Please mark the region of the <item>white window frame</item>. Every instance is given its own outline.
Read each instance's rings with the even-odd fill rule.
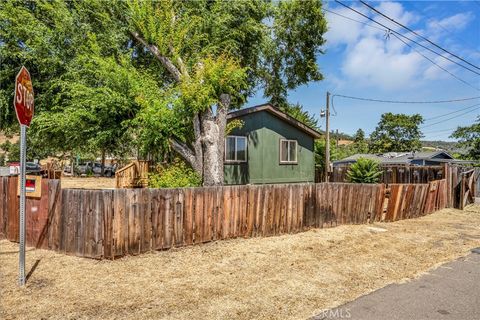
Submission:
[[[224,161],[227,163],[246,163],[248,158],[248,141],[246,136],[229,135],[225,137],[224,154]],[[235,138],[235,144],[234,151],[235,159],[233,160],[227,160],[226,156],[227,154],[227,139],[229,138]],[[237,140],[239,139],[244,139],[245,141],[245,160],[237,160]]]
[[[298,164],[298,142],[297,140],[289,139],[280,139],[279,146],[279,153],[280,159],[279,157],[280,163],[281,164]],[[286,161],[282,160],[282,142],[288,142],[287,147],[287,159],[290,155],[290,143],[293,142],[295,143],[295,161],[288,160]]]

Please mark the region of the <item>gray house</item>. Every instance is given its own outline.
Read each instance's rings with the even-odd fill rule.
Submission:
[[[227,121],[239,120],[243,121],[243,126],[235,129],[226,136],[224,170],[225,184],[255,184],[278,183],[315,182],[315,171],[314,140],[321,137],[320,133],[269,104],[265,104],[228,113]]]
[[[385,165],[417,165],[421,166],[434,165],[439,165],[448,162],[455,162],[454,158],[451,155],[444,151],[434,151],[432,152],[393,152],[381,154],[358,154],[333,162],[333,166],[342,166],[356,162],[360,158],[366,158],[375,160]]]

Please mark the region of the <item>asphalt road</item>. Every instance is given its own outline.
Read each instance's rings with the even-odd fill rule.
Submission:
[[[311,319],[317,320],[338,319],[363,320],[428,320],[480,320],[480,247],[477,253],[472,253],[465,257],[443,265],[419,278],[403,284],[393,284],[334,309],[325,311]]]

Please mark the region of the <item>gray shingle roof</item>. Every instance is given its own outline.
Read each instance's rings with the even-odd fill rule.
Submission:
[[[432,159],[438,155],[443,154],[448,158],[453,159],[453,157],[444,151],[436,151],[432,152],[417,152],[413,153],[409,152],[393,152],[382,154],[356,154],[351,156],[334,162],[335,163],[345,163],[354,162],[361,158],[366,158],[374,160],[384,164],[407,164],[414,160],[427,160]]]

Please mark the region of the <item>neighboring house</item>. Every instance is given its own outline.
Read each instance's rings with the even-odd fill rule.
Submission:
[[[444,151],[436,151],[432,152],[393,152],[382,154],[358,154],[333,162],[333,166],[347,165],[356,162],[360,158],[366,158],[376,160],[382,164],[401,165],[439,165],[448,162],[458,162],[451,155]]]
[[[224,170],[226,184],[255,184],[278,183],[314,182],[315,172],[314,140],[321,137],[320,133],[295,119],[269,104],[243,109],[229,113],[227,117],[228,121],[236,119],[243,121],[243,127],[233,129],[226,138]]]

